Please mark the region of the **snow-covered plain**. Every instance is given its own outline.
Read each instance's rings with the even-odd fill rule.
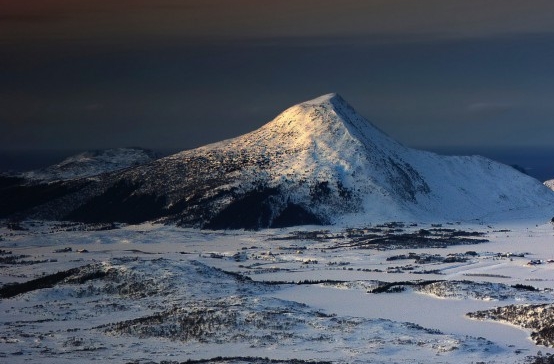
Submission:
[[[338,227],[308,227],[246,231],[205,231],[153,224],[121,226],[111,230],[99,230],[107,226],[31,221],[0,228],[0,293],[0,362],[81,363],[99,361],[134,362],[138,363],[210,359],[220,362],[237,363],[282,360],[389,363],[523,363],[538,351],[550,354],[553,350],[533,343],[530,330],[506,323],[471,319],[465,314],[502,306],[553,303],[554,264],[546,262],[554,257],[554,227],[545,221],[520,220],[516,222],[493,224],[445,223],[434,225],[406,223],[368,226],[354,231]],[[5,298],[6,287],[68,270],[69,274],[54,285]],[[391,243],[403,236],[426,236],[434,239],[409,246]],[[462,231],[469,236],[458,245],[428,243],[449,241],[440,237]],[[388,235],[389,241],[376,245],[372,239]],[[527,263],[533,260],[542,261],[534,266]],[[370,293],[377,288],[386,292]]]

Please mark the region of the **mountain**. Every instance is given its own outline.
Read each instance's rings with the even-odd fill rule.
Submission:
[[[548,180],[544,182],[544,185],[550,189],[554,191],[554,179],[550,180]]]
[[[100,174],[119,170],[147,163],[157,158],[156,154],[150,150],[139,148],[114,148],[116,149],[96,150],[83,152],[67,158],[60,163],[41,169],[22,173],[20,176],[29,180],[50,182],[60,180],[65,180],[95,176]]]
[[[136,167],[104,174],[95,179],[63,181],[41,195],[51,196],[18,209],[16,201],[0,212],[5,215],[98,222],[116,221],[134,223],[151,220],[203,228],[244,228],[251,229],[308,224],[366,224],[378,221],[403,220],[455,220],[484,219],[524,210],[548,209],[554,207],[554,193],[536,180],[512,168],[479,156],[449,157],[408,148],[395,141],[361,116],[337,94],[329,94],[291,107],[259,129],[239,137],[176,154]],[[24,201],[31,201],[25,191],[19,191]]]

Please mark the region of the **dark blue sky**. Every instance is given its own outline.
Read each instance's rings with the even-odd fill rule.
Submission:
[[[554,1],[483,0],[479,1],[415,0],[294,0],[272,1],[250,0],[181,0],[139,1],[29,0],[8,5],[0,2],[0,149],[82,149],[133,146],[161,149],[185,149],[236,136],[261,126],[290,105],[330,92],[338,92],[369,120],[406,145],[424,148],[454,147],[478,151],[484,148],[547,148],[553,146],[554,126]]]

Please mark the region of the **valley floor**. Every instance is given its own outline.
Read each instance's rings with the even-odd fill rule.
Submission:
[[[80,363],[106,361],[141,363],[181,362],[270,363],[336,362],[343,363],[530,363],[554,353],[554,262],[554,231],[552,225],[521,222],[497,225],[448,223],[438,225],[393,223],[349,229],[334,227],[305,227],[254,232],[234,231],[203,231],[151,224],[124,226],[27,221],[17,224],[3,223],[0,229],[0,362]]]

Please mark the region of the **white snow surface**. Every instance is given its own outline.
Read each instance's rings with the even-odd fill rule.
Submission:
[[[422,221],[483,219],[492,221],[518,218],[523,210],[533,210],[537,216],[550,215],[554,205],[554,193],[538,181],[510,167],[479,156],[443,156],[406,147],[394,140],[361,116],[337,94],[329,94],[291,107],[259,129],[239,137],[170,156],[168,160],[178,160],[206,154],[247,156],[253,159],[266,161],[262,170],[257,165],[244,167],[235,186],[240,189],[262,180],[270,187],[280,186],[286,195],[285,200],[308,206],[320,215],[329,216],[332,223],[351,224],[373,221],[407,220]],[[327,180],[331,198],[321,203],[314,203],[309,197],[314,185]],[[341,188],[351,194],[349,199],[341,199]]]
[[[98,175],[144,164],[155,160],[155,154],[151,151],[140,148],[115,148],[111,149],[89,151],[83,152],[69,157],[59,163],[41,169],[25,172],[21,174],[22,177],[33,180],[38,181],[48,182],[60,180],[66,180],[90,177]]]
[[[265,230],[257,232],[204,231],[152,224],[121,226],[114,230],[101,231],[87,230],[95,227],[80,224],[26,221],[19,224],[23,231],[0,227],[0,286],[16,282],[24,282],[60,271],[81,267],[80,273],[54,285],[0,300],[0,363],[85,363],[102,361],[152,363],[233,357],[227,363],[265,363],[264,358],[275,360],[324,360],[339,363],[525,363],[527,354],[552,353],[553,349],[535,345],[529,338],[531,331],[507,324],[469,319],[465,313],[514,304],[544,303],[553,301],[554,264],[545,263],[554,256],[551,246],[554,236],[551,224],[531,219],[525,222],[493,225],[451,223],[443,228],[484,233],[489,242],[440,248],[367,249],[333,248],[348,241],[345,231],[337,227],[320,234],[337,234],[333,239],[287,239],[296,229]],[[409,289],[396,293],[368,293],[382,282],[437,280],[454,283],[444,292]],[[473,252],[465,262],[416,263],[388,258],[411,253],[447,256],[463,254]],[[302,282],[308,280],[323,282],[304,285],[290,284],[268,285],[270,281]],[[405,232],[434,228],[430,225],[403,226]],[[109,275],[78,282],[94,272],[105,272]],[[515,290],[516,284],[536,287],[537,291]],[[530,266],[528,260],[542,260],[543,264]],[[313,232],[316,227],[303,227],[303,233]],[[434,272],[413,274],[423,268]],[[238,358],[246,356],[258,359],[247,361]],[[392,273],[400,265],[408,269]],[[8,260],[12,255],[18,263]]]
[[[554,191],[554,179],[550,180],[548,180],[544,182],[544,185]]]

